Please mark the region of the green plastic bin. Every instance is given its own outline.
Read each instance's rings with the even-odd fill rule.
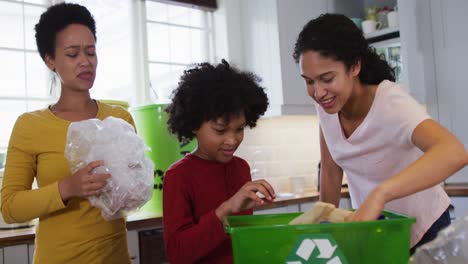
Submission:
[[[167,128],[167,122],[168,118],[167,114],[164,110],[168,104],[150,104],[131,108],[130,111],[134,119],[138,134],[142,137],[146,145],[150,147],[150,151],[146,152],[147,156],[155,163],[155,170],[154,174],[155,178],[153,195],[150,201],[143,206],[142,211],[148,211],[162,214],[162,203],[163,177],[166,171],[171,164],[180,159],[180,148],[179,143],[175,136],[170,133]]]
[[[231,235],[234,263],[320,263],[379,264],[407,264],[409,259],[410,239],[410,227],[416,220],[414,218],[391,212],[385,211],[384,215],[389,219],[376,221],[343,223],[334,223],[303,225],[288,225],[289,222],[302,213],[238,216],[231,216],[227,218],[228,224],[224,230]]]
[[[196,139],[194,139],[187,143],[180,143],[179,145],[179,149],[180,153],[179,153],[181,158],[187,154],[187,153],[191,153],[196,148],[198,144]]]

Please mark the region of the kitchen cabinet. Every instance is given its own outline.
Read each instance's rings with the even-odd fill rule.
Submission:
[[[130,256],[132,264],[139,264],[162,263],[168,262],[165,256],[165,252],[163,234],[163,227],[154,227],[148,229],[132,230],[127,232],[127,239],[129,251]]]
[[[402,45],[402,63],[405,68],[404,72],[404,85],[406,85],[412,96],[416,98],[420,103],[425,104],[429,113],[435,120],[439,119],[436,84],[434,53],[432,38],[431,16],[430,5],[427,0],[416,0],[412,1],[398,0],[400,33],[400,38]]]
[[[401,61],[402,69],[400,82],[418,102],[427,106],[430,114],[436,119],[438,118],[437,107],[437,96],[435,86],[433,47],[432,46],[431,18],[429,4],[424,0],[407,1],[405,0],[373,0],[355,1],[335,0],[333,8],[338,13],[342,13],[350,17],[358,17],[365,18],[365,9],[369,7],[382,7],[386,6],[392,8],[398,6],[398,14],[399,26],[396,32],[387,32],[392,30],[387,28],[378,30],[366,35],[367,38],[371,38],[389,33],[399,36],[401,48]]]
[[[465,51],[468,40],[468,33],[465,28],[466,22],[465,14],[468,9],[468,2],[463,0],[446,1],[440,0],[416,0],[412,1],[398,0],[400,19],[400,30],[401,40],[404,45],[403,65],[407,66],[407,79],[409,88],[418,100],[425,104],[430,115],[457,136],[466,147],[468,143],[468,124],[466,120],[468,91],[466,88],[465,71],[468,55]],[[468,167],[447,179],[445,183],[468,183]]]
[[[28,249],[29,263],[31,264],[33,263],[34,255],[34,244],[28,244],[27,247],[28,245]]]
[[[157,228],[153,228],[148,230],[143,230],[138,232],[140,259],[141,264],[160,263],[166,263],[167,261],[165,254],[165,251],[163,235],[163,230],[162,226]]]
[[[321,14],[331,11],[328,7],[328,0],[317,0],[313,1],[307,0],[295,1],[293,6],[290,1],[276,0],[279,44],[280,66],[281,87],[278,87],[277,93],[282,95],[282,102],[280,110],[282,114],[306,114],[315,112],[311,99],[307,93],[304,81],[300,75],[299,67],[292,58],[294,47],[296,41],[299,33],[307,22],[317,17]]]
[[[6,264],[27,264],[32,263],[32,259],[31,261],[28,252],[28,245],[26,244],[21,244],[23,245],[19,245],[4,247],[3,250],[3,263]]]
[[[33,262],[34,250],[34,244],[21,244],[19,245],[9,246],[1,248],[0,249],[0,264],[32,264]]]
[[[266,115],[315,114],[315,109],[311,99],[307,93],[304,82],[300,76],[298,65],[294,62],[292,55],[298,34],[307,22],[323,13],[341,13],[351,17],[364,17],[364,8],[371,6],[386,6],[393,7],[397,5],[397,0],[358,0],[354,1],[342,0],[297,0],[293,1],[271,0],[247,0],[235,1],[219,0],[218,16],[221,12],[226,19],[223,23],[215,23],[215,28],[222,24],[225,28],[216,32],[230,32],[223,36],[217,36],[218,46],[228,46],[226,50],[217,50],[217,56],[229,58],[232,63],[243,69],[251,71],[258,75],[262,78],[262,84],[266,89],[271,104]],[[425,98],[423,86],[410,87],[411,93],[418,98]],[[425,64],[416,64],[412,67],[412,71],[419,71],[424,68]],[[411,38],[410,34],[406,34],[406,38]],[[406,57],[404,61],[410,61]]]
[[[220,9],[231,8],[231,11],[225,11],[228,17],[226,28],[230,30],[227,37],[229,49],[227,53],[240,68],[254,72],[262,79],[262,86],[266,88],[270,104],[267,115],[294,114],[311,114],[315,112],[311,100],[306,91],[305,85],[300,75],[298,66],[294,61],[292,57],[295,42],[298,34],[306,23],[311,19],[328,11],[328,0],[297,0],[293,2],[280,0],[252,0],[230,1],[220,1]],[[232,2],[238,3],[233,6]]]
[[[299,72],[298,65],[294,62],[292,55],[298,34],[307,22],[323,13],[341,13],[351,17],[365,17],[365,8],[373,6],[382,7],[399,7],[400,31],[402,49],[401,54],[403,67],[402,82],[416,99],[423,104],[429,103],[433,106],[436,98],[434,71],[431,54],[432,46],[427,40],[431,38],[429,9],[427,3],[422,8],[418,5],[425,1],[379,0],[358,0],[354,1],[342,0],[297,0],[293,1],[271,0],[247,0],[235,1],[219,0],[221,12],[225,13],[226,19],[224,31],[228,32],[221,43],[228,46],[227,51],[216,51],[221,57],[226,56],[242,68],[253,72],[262,78],[262,84],[266,89],[271,104],[266,115],[309,114],[314,114],[315,110]]]
[[[401,59],[402,69],[400,82],[418,102],[427,106],[430,114],[436,119],[438,118],[436,84],[432,42],[431,22],[430,5],[424,0],[407,1],[405,0],[371,0],[355,1],[335,0],[333,8],[337,13],[342,13],[350,17],[358,17],[365,18],[365,9],[369,7],[398,7],[398,16],[399,24],[398,31],[401,47]],[[386,29],[378,30],[367,35],[369,37],[385,33]]]
[[[468,90],[466,87],[466,64],[468,60],[468,54],[466,51],[468,40],[468,32],[466,29],[466,10],[468,10],[468,1],[464,0],[453,0],[449,1],[437,0],[430,0],[430,10],[432,30],[432,41],[434,49],[434,58],[437,99],[437,108],[439,115],[439,121],[459,138],[464,145],[468,147],[468,124],[466,116],[468,112],[468,105],[466,101],[468,97]],[[468,168],[465,168],[449,178],[446,183],[468,183]],[[421,3],[426,1],[420,0]]]

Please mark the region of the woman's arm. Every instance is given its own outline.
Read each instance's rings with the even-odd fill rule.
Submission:
[[[37,173],[38,153],[46,151],[37,147],[38,138],[36,128],[40,126],[39,121],[30,117],[29,115],[24,115],[18,119],[11,135],[8,150],[1,196],[2,201],[1,206],[2,215],[7,223],[19,223],[28,221],[51,213],[66,207],[66,204],[69,199],[75,197],[86,197],[92,195],[98,194],[100,189],[106,184],[106,179],[110,176],[107,174],[95,174],[91,173],[92,169],[102,164],[102,162],[93,162],[80,170],[71,176],[61,180],[53,182],[45,186],[32,190],[32,184]],[[49,166],[60,166],[51,160]]]
[[[338,207],[341,196],[341,189],[343,176],[343,172],[341,168],[337,165],[331,156],[324,138],[321,127],[320,129],[320,146],[321,158],[320,183],[320,201],[331,203]]]
[[[7,160],[4,173],[1,197],[1,209],[4,220],[8,223],[19,223],[28,221],[41,216],[61,209],[65,207],[60,195],[57,182],[51,184],[38,189],[31,190],[37,168],[36,161],[34,130],[36,124],[27,117],[23,115],[16,121],[13,131],[11,135],[7,153]]]
[[[385,203],[410,195],[431,187],[442,182],[456,172],[468,164],[468,154],[465,149],[463,144],[451,133],[445,128],[431,119],[427,119],[419,124],[412,133],[412,140],[413,144],[423,151],[424,155],[402,171],[396,175],[385,181],[374,190],[356,212],[351,220],[358,221],[372,220],[377,218],[383,209]]]

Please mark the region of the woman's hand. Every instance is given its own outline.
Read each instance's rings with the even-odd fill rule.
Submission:
[[[248,182],[241,187],[237,193],[233,195],[230,199],[226,201],[222,204],[216,209],[216,214],[220,220],[224,221],[224,217],[246,210],[250,209],[254,207],[262,204],[266,201],[270,202],[274,200],[275,196],[274,191],[272,187],[267,181],[263,180],[257,180],[255,181]],[[257,193],[258,192],[264,196],[263,200]]]
[[[59,190],[61,195],[64,202],[68,201],[71,197],[86,197],[95,195],[99,194],[100,190],[106,185],[107,181],[111,174],[98,173],[94,174],[91,172],[96,168],[103,165],[103,161],[93,161],[86,166],[79,170],[71,176],[59,182]]]
[[[386,202],[383,194],[379,191],[379,187],[372,192],[355,212],[345,220],[350,221],[373,221],[378,219],[384,209],[384,206]]]

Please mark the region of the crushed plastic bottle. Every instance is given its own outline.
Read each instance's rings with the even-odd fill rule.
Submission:
[[[108,221],[124,217],[141,207],[151,198],[154,184],[154,163],[143,153],[147,148],[142,140],[135,132],[134,128],[128,123],[120,118],[108,117],[102,121],[97,119],[92,119],[71,123],[68,129],[65,151],[65,156],[69,161],[72,174],[91,162],[97,160],[103,160],[105,165],[95,169],[92,173],[108,173],[112,176],[107,180],[107,184],[102,188],[100,194],[88,198],[92,205],[101,209],[102,217]]]
[[[439,232],[436,238],[432,241],[423,245],[416,250],[415,254],[411,257],[410,262],[412,264],[464,264],[468,263],[468,214]]]

